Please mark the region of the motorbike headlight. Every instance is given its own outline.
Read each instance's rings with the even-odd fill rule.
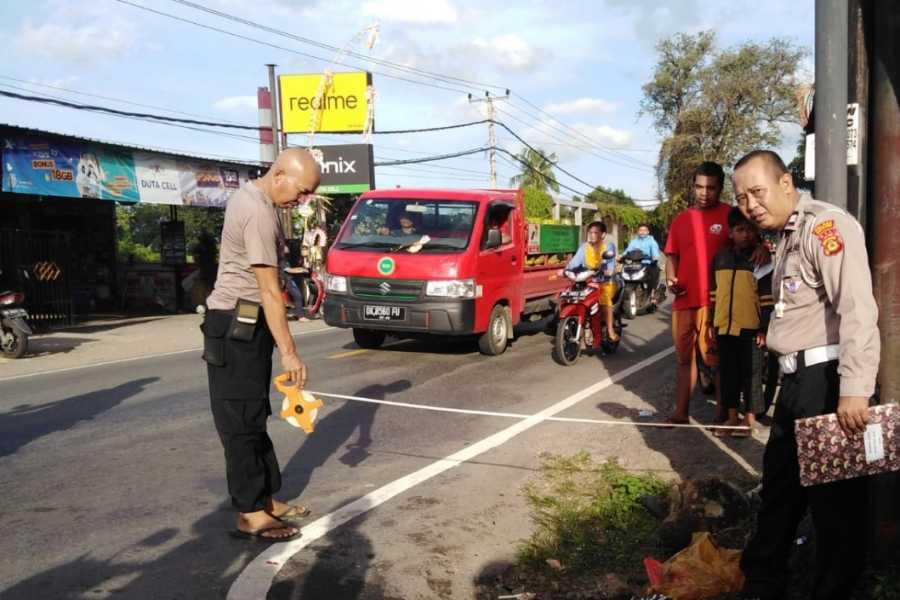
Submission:
[[[478,298],[479,286],[476,286],[474,279],[467,279],[465,280],[444,280],[428,281],[426,287],[426,296],[453,298]]]
[[[347,293],[348,288],[347,285],[347,278],[344,276],[326,274],[326,288],[328,292],[337,293]]]

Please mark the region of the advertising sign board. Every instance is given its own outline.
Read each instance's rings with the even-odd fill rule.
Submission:
[[[344,194],[358,194],[374,188],[374,172],[373,149],[372,144],[353,144],[349,145],[320,146],[309,149],[313,156],[320,166],[322,178],[317,193],[325,195]]]
[[[360,133],[364,131],[369,112],[367,91],[371,83],[371,75],[366,72],[346,72],[332,74],[330,85],[323,86],[323,74],[291,75],[279,75],[279,83],[282,123],[282,128],[285,133]],[[322,98],[318,97],[322,91]]]

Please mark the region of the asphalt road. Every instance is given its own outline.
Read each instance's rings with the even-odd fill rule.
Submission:
[[[197,351],[175,355],[0,382],[0,598],[223,598],[244,570],[253,575],[268,567],[272,587],[241,587],[247,597],[319,599],[471,597],[473,580],[514,556],[516,542],[527,535],[530,525],[519,489],[534,476],[543,451],[574,452],[583,448],[598,456],[619,457],[628,467],[654,470],[668,476],[741,470],[741,459],[704,431],[668,431],[553,422],[538,423],[448,469],[444,459],[522,421],[505,417],[437,412],[326,398],[314,435],[308,436],[275,418],[269,424],[285,477],[281,497],[310,503],[317,517],[335,512],[403,477],[437,463],[445,471],[407,488],[338,527],[326,524],[324,534],[270,563],[256,559],[266,547],[233,539],[226,534],[236,518],[226,497],[222,451],[209,414],[205,372]],[[298,337],[301,352],[311,369],[311,390],[401,402],[531,415],[568,398],[571,405],[558,416],[631,419],[643,408],[665,413],[674,362],[671,355],[596,393],[575,394],[672,346],[665,314],[640,317],[626,331],[624,347],[612,358],[584,357],[573,368],[560,367],[550,359],[551,337],[541,331],[541,323],[525,329],[506,354],[491,359],[478,354],[473,343],[401,341],[375,351],[358,350],[347,330],[328,330]],[[751,440],[734,448],[751,463],[758,463],[761,445]]]

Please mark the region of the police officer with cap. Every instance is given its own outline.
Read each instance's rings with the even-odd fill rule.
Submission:
[[[866,428],[868,402],[874,392],[880,353],[876,308],[862,227],[853,217],[837,207],[798,192],[781,158],[771,151],[756,150],[738,160],[732,177],[739,208],[763,229],[780,231],[772,285],[776,303],[767,338],[768,347],[778,354],[783,382],[764,456],[761,498],[757,529],[743,554],[741,566],[746,576],[745,598],[778,599],[787,585],[787,563],[798,524],[809,507],[816,533],[816,555],[812,599],[846,600],[865,564],[867,496],[864,477],[801,488],[794,425],[795,419],[835,413],[846,436],[861,436]]]

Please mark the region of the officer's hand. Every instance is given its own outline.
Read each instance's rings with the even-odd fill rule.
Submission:
[[[300,388],[304,388],[307,382],[307,368],[296,353],[281,354],[281,363],[283,371],[289,374],[289,385],[295,385]]]
[[[756,343],[758,348],[762,348],[765,347],[766,343],[766,333],[762,332],[758,332],[756,338]]]
[[[766,244],[762,243],[757,246],[752,255],[751,259],[755,266],[757,267],[769,264],[772,260],[772,256],[770,251]]]
[[[706,335],[709,343],[712,348],[716,345],[716,334],[715,327],[711,324],[707,324],[706,331]]]
[[[865,431],[868,418],[868,399],[864,397],[841,396],[839,400],[837,412],[837,417],[840,425],[847,436]]]

